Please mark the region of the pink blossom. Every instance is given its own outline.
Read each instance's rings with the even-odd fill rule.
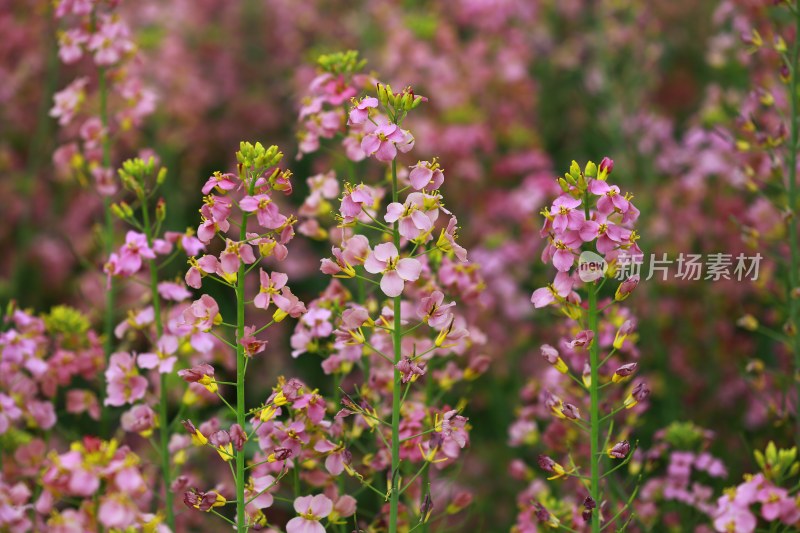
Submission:
[[[88,78],[82,77],[76,79],[65,88],[54,95],[54,107],[49,111],[50,116],[58,119],[59,125],[64,126],[70,123],[73,117],[85,99],[85,88],[88,83]]]
[[[140,368],[149,369],[157,368],[159,373],[171,373],[177,360],[177,356],[174,355],[178,348],[178,339],[171,335],[164,335],[157,341],[157,348],[156,352],[143,353],[138,355],[137,362]]]
[[[122,429],[127,432],[142,433],[150,432],[156,425],[156,414],[147,404],[139,404],[134,406],[129,410],[122,414],[120,421]]]
[[[544,307],[556,301],[557,297],[566,298],[571,292],[574,283],[570,275],[564,272],[558,272],[556,276],[553,284],[535,290],[530,298],[535,308],[539,308]]]
[[[436,290],[429,295],[422,298],[417,308],[417,314],[419,318],[426,322],[434,329],[441,329],[451,322],[452,314],[449,309],[456,305],[454,301],[443,305],[444,297],[443,292]]]
[[[245,196],[239,203],[240,208],[246,212],[255,212],[258,221],[261,226],[268,229],[275,229],[281,227],[286,221],[286,217],[280,214],[277,206],[267,194],[261,194],[253,196]]]
[[[83,54],[82,45],[88,41],[88,37],[86,33],[78,28],[64,31],[59,37],[59,58],[66,64],[70,64],[79,60]]]
[[[365,97],[352,108],[349,114],[349,124],[362,124],[368,120],[369,116],[369,110],[372,108],[377,108],[379,103],[377,99],[373,97]]]
[[[378,127],[362,139],[361,148],[367,156],[375,156],[379,161],[386,162],[391,162],[397,155],[398,150],[404,153],[412,149],[414,144],[414,139],[410,132],[402,129],[394,123],[387,123]]]
[[[136,506],[125,493],[114,493],[101,499],[100,505],[98,511],[98,520],[107,528],[115,528],[124,530],[136,524],[136,520],[139,513]]]
[[[438,212],[434,210],[434,215],[432,219],[427,212],[421,210],[424,206],[422,195],[418,193],[412,193],[407,199],[404,205],[396,202],[390,203],[387,207],[387,212],[383,219],[390,223],[398,222],[399,233],[408,240],[413,240],[432,230],[435,219]]]
[[[306,409],[306,413],[310,421],[315,424],[319,424],[325,416],[326,405],[324,400],[318,393],[310,393],[302,396],[293,403],[293,408],[298,409]]]
[[[419,278],[422,268],[418,260],[411,258],[400,259],[398,250],[393,243],[384,243],[376,246],[367,258],[364,264],[365,269],[372,274],[383,273],[380,284],[382,290],[388,297],[395,297],[400,295],[404,288],[405,281],[415,281]]]
[[[619,187],[615,185],[609,185],[607,182],[599,180],[592,180],[588,187],[591,193],[600,197],[597,202],[597,209],[601,214],[608,215],[615,211],[622,213],[626,213],[630,207],[630,203],[625,197],[621,195]]]
[[[323,494],[312,496],[304,496],[296,498],[294,502],[294,509],[300,516],[291,519],[287,524],[286,529],[287,533],[325,533],[326,529],[320,524],[320,520],[328,516],[331,512],[333,508],[333,502]]]
[[[104,404],[117,407],[128,403],[132,403],[143,398],[147,388],[147,380],[139,374],[136,368],[133,356],[126,352],[118,352],[111,355],[105,375],[107,383],[107,395]]]
[[[220,265],[223,272],[227,274],[232,274],[237,273],[241,262],[248,266],[256,261],[252,246],[247,242],[234,241],[230,239],[226,239],[226,248],[220,255]]]
[[[281,289],[285,286],[288,281],[287,274],[279,272],[273,272],[268,275],[263,269],[259,269],[260,275],[260,286],[259,291],[254,300],[254,306],[261,309],[268,309],[273,295],[278,295]]]
[[[440,188],[444,180],[444,175],[442,170],[434,158],[433,164],[427,161],[419,161],[416,165],[412,166],[408,178],[413,188],[417,190],[435,190]]]
[[[552,226],[557,233],[561,233],[567,230],[580,230],[584,222],[585,218],[584,213],[577,208],[581,205],[581,200],[573,197],[567,194],[563,194],[554,200],[550,212],[553,217]]]
[[[274,499],[271,493],[271,489],[277,489],[277,481],[275,477],[271,475],[263,476],[252,476],[252,490],[248,490],[247,498],[250,503],[249,504],[258,509],[264,509],[272,506]]]
[[[225,192],[237,189],[241,185],[238,179],[234,174],[215,172],[206,182],[202,188],[202,194],[205,195],[209,194],[213,189],[217,189],[222,192]]]
[[[297,318],[306,312],[306,307],[291,291],[288,287],[283,287],[280,294],[273,295],[273,300],[278,308],[283,312],[294,318]]]
[[[108,17],[104,17],[96,33],[91,36],[87,45],[88,49],[94,53],[94,60],[97,65],[106,66],[112,65],[120,61],[122,56],[134,50],[134,46],[130,39],[130,32],[128,28],[122,21]]]
[[[185,323],[193,326],[205,332],[209,331],[213,326],[216,318],[219,313],[219,306],[211,296],[203,294],[201,298],[193,302],[183,313],[183,318]]]
[[[132,230],[127,232],[125,244],[120,249],[118,266],[120,274],[130,276],[138,272],[141,268],[143,259],[153,259],[156,257],[154,252],[147,243],[147,237],[143,234]]]
[[[314,450],[327,455],[325,462],[325,466],[329,473],[334,476],[340,475],[344,470],[345,464],[349,463],[351,459],[350,454],[342,444],[337,445],[325,439],[321,439],[314,445]]]
[[[718,500],[713,522],[716,531],[723,533],[751,533],[755,530],[757,523],[757,519],[750,510],[747,504],[743,504],[737,501],[735,497],[724,495]]]
[[[348,186],[346,191],[342,198],[340,210],[344,223],[347,224],[351,223],[359,217],[363,209],[372,206],[374,199],[374,192],[370,187],[360,184],[353,188]]]
[[[166,300],[169,300],[179,302],[187,299],[191,296],[191,292],[182,284],[174,282],[162,282],[158,284],[158,292],[160,296]]]

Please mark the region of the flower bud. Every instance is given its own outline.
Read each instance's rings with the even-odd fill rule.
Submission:
[[[614,166],[614,161],[608,157],[604,157],[601,162],[598,169],[598,179],[605,180],[608,176],[613,170]]]
[[[422,502],[420,506],[420,522],[427,523],[430,518],[433,508],[433,504],[432,499],[429,492],[427,492],[424,497]]]
[[[627,440],[624,440],[615,444],[607,450],[608,456],[613,459],[623,459],[628,456],[631,447]]]
[[[594,178],[597,176],[598,168],[596,164],[592,161],[588,161],[584,169],[584,175],[590,178]]]
[[[569,403],[565,403],[561,409],[561,413],[567,418],[573,420],[580,419],[580,412],[578,407],[574,405]]]
[[[560,357],[559,352],[553,347],[547,344],[541,345],[541,354],[544,359],[550,364],[554,366],[560,373],[564,374],[568,372],[568,368],[564,361]]]
[[[540,468],[546,472],[550,473],[555,475],[548,478],[550,480],[562,477],[566,474],[566,472],[562,465],[556,462],[551,458],[545,455],[539,455],[537,461]]]
[[[626,398],[624,402],[624,407],[627,409],[631,409],[640,402],[645,400],[649,395],[650,391],[644,382],[639,382],[634,388],[631,392]]]
[[[634,329],[635,325],[634,321],[630,320],[626,320],[619,329],[616,334],[613,343],[613,349],[621,349],[626,339]]]
[[[748,331],[756,331],[759,327],[759,322],[753,315],[747,314],[737,319],[736,325]]]
[[[638,364],[634,362],[632,363],[626,364],[618,368],[615,372],[612,377],[612,383],[618,383],[624,381],[632,375],[636,371]]]
[[[622,283],[621,283],[616,292],[615,297],[615,301],[622,301],[626,299],[633,291],[638,285],[640,278],[638,275],[633,275],[626,280]]]
[[[166,216],[166,204],[163,198],[160,198],[157,203],[155,209],[155,216],[157,223],[161,223],[165,220]]]

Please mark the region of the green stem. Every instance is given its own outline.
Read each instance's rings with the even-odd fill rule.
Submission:
[[[245,426],[245,384],[246,358],[243,346],[238,340],[244,337],[245,317],[245,263],[240,262],[235,289],[237,306],[237,339],[236,343],[237,375],[236,389],[237,393],[236,411],[237,415],[237,422],[243,429]],[[245,482],[245,476],[244,453],[241,451],[236,453],[236,476],[237,520],[238,527],[245,531],[247,530],[245,518],[245,500],[244,496]],[[242,218],[242,222],[240,230],[240,240],[245,240],[248,214],[244,212]],[[250,195],[255,181],[252,180]]]
[[[390,516],[389,533],[397,533],[398,522],[399,492],[398,478],[400,441],[399,434],[402,385],[401,380],[401,374],[395,365],[400,362],[402,356],[401,351],[402,332],[401,315],[401,295],[393,298],[394,310],[394,327],[392,333],[392,338],[394,350],[394,383],[392,391],[392,418],[391,481]],[[392,181],[392,194],[393,202],[398,202],[398,186],[396,160],[393,160],[391,165]],[[394,221],[392,229],[394,246],[399,250],[400,246],[400,236],[398,223]]]
[[[795,9],[795,36],[791,54],[789,94],[790,106],[790,137],[788,165],[788,195],[789,209],[793,216],[789,219],[789,242],[791,250],[788,293],[789,309],[789,320],[792,327],[797,327],[798,311],[798,299],[791,294],[798,285],[798,269],[800,265],[800,253],[798,242],[796,211],[797,207],[797,160],[798,132],[798,109],[797,105],[798,77],[798,59],[800,52],[800,10]],[[800,381],[798,377],[800,370],[800,337],[795,332],[792,338],[792,348],[794,359],[794,377],[796,392],[795,419],[796,423],[796,440],[800,441]]]
[[[175,521],[172,490],[171,485],[171,473],[169,447],[170,425],[168,421],[168,399],[167,374],[159,371],[160,377],[160,393],[159,410],[160,428],[159,432],[160,438],[160,452],[162,476],[164,486],[166,515],[167,524],[171,530],[175,531]],[[158,269],[154,259],[149,260],[151,298],[154,312],[154,320],[158,340],[163,336],[163,326],[160,299],[158,291]],[[140,198],[143,217],[143,224],[148,246],[152,247],[154,238],[148,209],[147,194],[142,194]]]
[[[598,455],[599,451],[599,426],[600,422],[599,409],[599,390],[598,385],[599,379],[598,350],[599,336],[598,327],[597,288],[596,284],[590,284],[589,289],[588,314],[589,328],[595,335],[590,346],[591,383],[590,390],[590,414],[591,434],[590,438],[591,454],[591,476],[590,495],[597,505],[597,507],[592,514],[591,528],[593,533],[599,533],[600,529],[599,511],[600,507],[600,496],[599,483],[600,479]]]

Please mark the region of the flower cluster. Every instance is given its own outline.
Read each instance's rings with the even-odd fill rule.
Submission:
[[[549,478],[586,482],[576,486],[577,492],[588,491],[580,500],[581,513],[576,511],[579,502],[569,498],[555,502],[522,500],[517,525],[519,531],[535,530],[533,517],[553,527],[566,519],[571,527],[580,527],[582,522],[590,524],[593,531],[599,531],[602,523],[610,524],[629,513],[631,501],[614,510],[604,495],[600,480],[631,460],[635,446],[629,442],[631,418],[621,427],[614,424],[618,413],[640,410],[650,391],[644,382],[635,378],[638,362],[626,362],[621,356],[636,357],[636,321],[627,309],[613,305],[627,298],[639,282],[634,275],[619,284],[610,299],[599,294],[618,269],[641,253],[636,242],[638,237],[632,226],[639,214],[629,195],[623,195],[617,186],[607,182],[615,164],[606,157],[599,165],[589,162],[582,171],[575,161],[564,177],[557,180],[563,192],[543,213],[545,220],[541,233],[548,241],[541,258],[558,270],[554,282],[533,292],[531,300],[535,307],[557,306],[568,318],[564,335],[557,346],[541,345],[541,356],[547,366],[523,392],[527,404],[510,430],[510,443],[515,446],[536,444],[540,439],[538,419],[553,419],[541,437],[545,444],[565,459],[540,454],[537,463]],[[550,492],[531,486],[526,493],[529,497]],[[601,475],[604,459],[616,464]],[[589,468],[580,466],[579,456],[584,456]],[[609,411],[601,417],[600,408]]]
[[[402,168],[398,159],[414,147],[414,136],[400,124],[409,112],[427,99],[407,88],[397,94],[388,86],[377,83],[377,93],[351,94],[346,126],[342,130],[345,153],[352,160],[372,159],[390,166],[389,182],[337,182],[335,172],[315,176],[306,214],[316,217],[332,214],[337,227],[324,230],[316,220],[304,222],[310,236],[330,236],[334,243],[331,257],[322,259],[320,271],[335,278],[320,298],[309,303],[309,312],[300,320],[292,338],[293,354],[313,353],[323,357],[322,368],[339,382],[354,379],[359,368],[363,385],[356,388],[358,399],[345,395],[341,417],[350,419],[347,431],[355,438],[365,430],[380,434],[368,444],[377,448],[372,462],[363,470],[352,473],[362,483],[368,483],[384,469],[390,505],[376,519],[388,523],[391,532],[408,520],[400,514],[400,501],[413,493],[421,502],[409,519],[425,523],[430,518],[432,474],[430,464],[440,470],[455,459],[468,442],[468,421],[461,413],[464,403],[457,408],[432,404],[434,391],[450,392],[458,382],[474,380],[487,369],[488,359],[469,350],[483,341],[481,333],[457,307],[457,300],[474,302],[483,284],[474,266],[467,263],[467,252],[457,241],[457,220],[445,206],[440,189],[445,181],[445,171],[435,158]],[[398,468],[411,473],[417,463],[419,483],[399,484]],[[469,499],[466,493],[450,494],[449,513],[462,508]],[[338,212],[325,212],[336,191],[342,191]],[[336,69],[342,58],[322,57],[322,66]],[[424,383],[424,390],[414,390],[414,383]],[[461,363],[450,359],[451,354],[461,355]]]

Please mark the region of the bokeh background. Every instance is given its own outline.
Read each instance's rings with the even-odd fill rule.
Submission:
[[[240,139],[281,145],[296,178],[298,200],[304,197],[305,178],[332,166],[345,176],[358,170],[325,155],[297,156],[297,114],[321,53],[357,49],[381,80],[429,97],[425,110],[408,120],[420,157],[437,155],[448,174],[443,193],[462,226],[461,237],[487,282],[479,310],[488,342],[479,348],[492,359],[490,371],[471,388],[472,444],[459,477],[477,493],[472,512],[479,531],[507,531],[514,519],[517,494],[526,484],[508,475],[512,458],[535,462],[536,446],[508,446],[525,392],[542,368],[537,347],[554,339],[551,326],[559,319],[532,309],[529,292],[547,282],[550,274],[540,262],[539,211],[554,196],[553,179],[575,161],[613,157],[615,181],[636,195],[642,249],[647,253],[755,253],[744,227],[758,227],[762,233],[782,232],[780,214],[748,194],[737,122],[759,86],[768,86],[776,71],[775,62],[748,54],[740,35],[754,25],[782,25],[756,0],[608,0],[401,0],[139,0],[119,7],[140,50],[131,68],[147,90],[154,110],[118,138],[113,156],[115,164],[137,153],[154,153],[169,170],[167,227],[178,230],[195,225],[200,187],[214,170],[230,168]],[[40,310],[67,301],[100,321],[103,259],[98,234],[101,202],[52,156],[73,135],[49,116],[54,94],[82,72],[83,65],[65,66],[57,58],[58,21],[48,0],[0,0],[0,195],[3,215],[0,230],[0,299]],[[772,378],[752,374],[754,358],[783,369],[787,355],[769,340],[736,327],[736,319],[749,312],[780,329],[780,316],[771,316],[775,275],[782,266],[765,258],[758,282],[644,281],[630,304],[639,321],[639,364],[653,391],[649,409],[635,432],[646,449],[660,429],[680,420],[711,430],[710,449],[727,464],[731,480],[754,468],[749,448],[760,448],[770,439],[791,442],[786,404],[764,393]],[[327,285],[316,266],[331,244],[300,237],[293,242],[290,274],[300,294],[309,298]],[[290,329],[285,328],[262,370],[266,383],[287,372],[320,381],[319,361],[287,358]]]

